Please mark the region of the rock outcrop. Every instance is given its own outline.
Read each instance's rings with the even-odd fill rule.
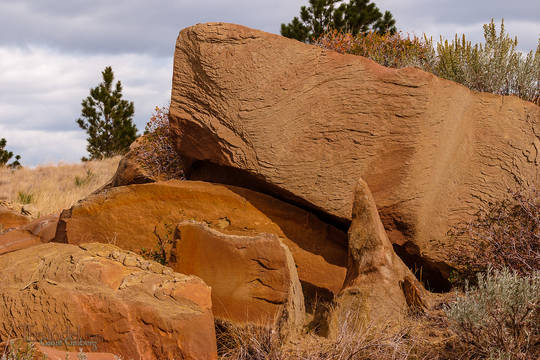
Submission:
[[[8,206],[4,206],[4,204],[0,203],[0,233],[1,233],[9,229],[19,227],[25,225],[31,221],[30,217],[20,213],[16,211]]]
[[[179,223],[175,233],[175,247],[170,265],[177,272],[195,275],[204,280],[212,289],[213,314],[215,318],[241,326],[251,324],[287,330],[300,329],[305,319],[304,300],[294,261],[289,249],[283,244],[275,234],[263,233],[249,236],[229,235],[211,228],[206,224],[193,221]]]
[[[176,224],[186,220],[193,220],[206,223],[212,228],[228,235],[255,236],[261,233],[274,234],[290,249],[296,263],[299,277],[307,298],[328,297],[340,290],[345,277],[347,262],[347,241],[345,233],[323,222],[311,213],[263,194],[237,187],[193,181],[169,181],[112,188],[90,196],[61,214],[55,242],[78,244],[90,242],[112,243],[124,249],[140,252],[143,248],[149,251],[158,251],[158,236],[166,243],[171,241]],[[170,247],[165,249],[170,254]]]
[[[346,226],[350,223],[354,188],[358,178],[362,177],[369,185],[390,238],[405,259],[423,267],[426,275],[431,267],[447,277],[449,267],[444,238],[451,227],[461,221],[468,220],[481,204],[501,198],[516,181],[538,184],[540,168],[540,107],[513,97],[474,92],[462,86],[414,68],[390,69],[358,56],[340,54],[279,36],[232,24],[210,23],[196,25],[181,31],[176,43],[170,117],[179,153],[186,157],[190,178],[246,186],[309,209]]]
[[[106,188],[136,184],[140,184],[152,182],[159,180],[159,178],[146,168],[145,164],[142,161],[143,153],[145,150],[145,136],[143,135],[135,140],[130,146],[129,150],[122,158],[115,173],[109,183],[103,187]]]
[[[341,306],[359,311],[367,323],[378,323],[399,322],[409,312],[422,312],[427,306],[426,292],[413,274],[396,254],[389,240],[379,216],[375,202],[367,185],[363,180],[359,180],[355,193],[351,226],[349,230],[349,256],[347,276],[342,290],[336,302]]]
[[[0,329],[0,341],[17,338],[64,340],[70,334],[95,345],[95,350],[82,346],[83,350],[94,350],[116,354],[128,359],[216,359],[216,345],[209,287],[199,278],[175,273],[170,269],[108,244],[87,244],[79,246],[49,243],[14,252],[0,256],[1,281],[0,286],[0,318],[2,322]],[[79,345],[73,349],[78,352]]]
[[[25,220],[23,225],[0,234],[0,255],[6,253],[13,251],[18,250],[42,243],[49,243],[55,236],[59,215],[50,215],[35,220],[28,223]]]

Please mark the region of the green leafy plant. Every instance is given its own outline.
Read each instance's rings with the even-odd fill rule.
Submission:
[[[470,41],[466,41],[465,34],[461,38],[456,35],[455,39],[451,42],[441,39],[437,44],[438,63],[434,71],[438,76],[460,83],[474,90],[504,95],[514,95],[533,102],[538,102],[540,95],[540,40],[535,52],[531,51],[526,55],[522,55],[517,49],[518,42],[517,38],[511,38],[505,31],[504,20],[502,20],[499,33],[492,18],[491,23],[483,25],[485,43],[476,44],[472,45]]]
[[[155,261],[163,265],[168,265],[170,260],[171,250],[174,244],[174,233],[175,227],[171,224],[163,223],[163,229],[162,234],[159,233],[157,224],[154,228],[153,233],[156,238],[156,247],[153,249],[148,249],[142,248],[140,252],[141,256],[147,259]]]
[[[0,355],[0,360],[36,360],[36,350],[34,344],[20,341],[6,341],[8,342],[4,345],[4,349]]]
[[[445,311],[450,322],[451,327],[458,337],[456,344],[457,349],[467,358],[498,359],[536,359],[540,351],[540,271],[535,271],[529,276],[521,276],[516,272],[507,269],[497,270],[489,270],[484,274],[478,274],[476,287],[466,286],[465,294],[447,307]]]
[[[89,169],[87,169],[86,172],[87,173],[83,176],[75,176],[75,185],[78,187],[86,186],[87,185],[95,178],[95,174]]]
[[[537,49],[523,56],[517,49],[517,38],[512,39],[505,31],[504,22],[502,20],[499,33],[493,20],[484,26],[484,43],[474,44],[467,40],[465,35],[457,36],[451,41],[441,39],[434,48],[432,38],[412,36],[405,37],[400,33],[381,34],[375,31],[352,33],[339,28],[323,32],[314,39],[314,44],[335,51],[363,56],[373,60],[384,66],[398,68],[412,66],[431,72],[440,77],[460,83],[473,90],[505,95],[515,95],[523,99],[540,105],[540,37]]]
[[[18,202],[24,205],[30,204],[34,202],[34,196],[32,193],[23,191],[19,191],[17,197]]]
[[[5,138],[0,138],[0,168],[2,167],[6,167],[14,169],[21,167],[20,161],[21,157],[20,155],[15,155],[15,158],[13,152],[9,151],[5,149],[7,142]],[[13,158],[14,156],[14,160],[12,162],[8,162]]]
[[[80,128],[86,131],[88,135],[87,140],[87,150],[90,156],[90,160],[107,158],[124,153],[128,150],[130,145],[137,137],[137,129],[133,122],[134,107],[133,103],[122,99],[122,86],[120,81],[117,81],[113,90],[114,73],[109,65],[102,73],[103,80],[97,87],[90,89],[90,95],[82,101],[81,117],[76,121]],[[89,160],[84,157],[83,160]]]

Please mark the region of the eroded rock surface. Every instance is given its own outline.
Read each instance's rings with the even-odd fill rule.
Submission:
[[[6,253],[22,249],[39,244],[50,242],[55,236],[59,215],[50,215],[34,220],[19,227],[10,229],[10,230],[0,234],[0,255]]]
[[[111,243],[125,249],[140,252],[143,248],[149,251],[159,251],[158,236],[165,242],[170,241],[177,224],[188,219],[206,223],[212,228],[229,235],[253,236],[261,233],[274,234],[290,249],[296,263],[299,277],[307,298],[328,297],[340,290],[345,277],[347,262],[347,241],[345,233],[319,219],[311,213],[263,194],[237,187],[193,181],[170,181],[149,184],[133,185],[114,188],[89,196],[61,215],[55,241],[73,244],[92,242]]]
[[[347,226],[351,219],[354,186],[361,176],[370,187],[391,240],[411,266],[436,269],[444,277],[449,274],[446,233],[454,224],[470,218],[480,205],[506,196],[506,188],[518,181],[538,184],[540,169],[540,107],[517,98],[474,92],[462,86],[414,68],[396,69],[385,68],[363,57],[340,54],[279,36],[232,24],[211,23],[196,25],[180,31],[176,45],[170,116],[179,152],[191,160],[191,178],[247,186],[311,209]]]
[[[19,227],[25,225],[31,221],[30,217],[20,213],[11,208],[5,204],[0,203],[0,233],[4,232],[9,229]]]
[[[179,223],[175,233],[175,248],[170,266],[177,272],[196,275],[212,288],[213,313],[216,318],[239,325],[250,324],[288,329],[297,329],[303,325],[305,315],[304,300],[294,261],[289,249],[283,244],[275,234],[263,233],[249,236],[229,235],[211,228],[206,224],[193,221]]]
[[[49,243],[14,252],[0,256],[0,272],[2,280],[0,284],[0,342],[16,338],[41,339],[45,337],[64,339],[67,331],[89,341],[95,340],[98,351],[120,355],[126,359],[216,359],[216,345],[209,287],[200,278],[175,273],[170,269],[108,244],[86,244],[79,246]]]
[[[410,311],[415,312],[422,312],[426,306],[424,298],[427,294],[412,273],[394,251],[381,221],[372,195],[367,185],[363,180],[359,180],[355,193],[353,208],[352,222],[349,232],[349,255],[347,275],[339,301],[355,302],[355,306],[365,309],[366,316],[372,320],[387,320],[405,315]]]

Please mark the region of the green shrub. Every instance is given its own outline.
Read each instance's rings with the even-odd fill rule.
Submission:
[[[156,247],[151,250],[144,248],[140,249],[140,255],[147,259],[155,261],[163,265],[168,265],[170,261],[171,256],[171,252],[174,245],[174,235],[175,227],[171,224],[164,223],[163,226],[162,234],[158,233],[158,228],[157,224],[154,228],[153,234],[156,238]]]
[[[531,51],[525,57],[516,49],[518,42],[517,38],[512,39],[505,32],[504,21],[501,22],[500,32],[498,34],[493,18],[489,24],[484,25],[484,32],[485,44],[478,44],[472,45],[470,41],[466,41],[465,34],[460,38],[456,35],[455,39],[451,42],[441,39],[437,46],[437,53],[438,61],[434,72],[439,76],[462,84],[476,91],[488,92],[503,95],[514,95],[533,102],[539,102],[540,94],[540,38],[536,52]]]
[[[35,345],[30,343],[26,343],[19,341],[9,341],[3,344],[4,348],[0,353],[0,360],[32,360],[36,359]]]
[[[529,276],[521,276],[507,269],[501,270],[488,270],[487,274],[478,274],[477,287],[472,288],[467,285],[464,296],[459,297],[453,304],[449,305],[445,311],[449,319],[450,325],[458,338],[456,345],[457,349],[467,358],[498,359],[537,359],[540,349],[540,271],[536,271]]]
[[[368,33],[355,35],[331,30],[319,37],[314,43],[321,47],[339,52],[364,56],[388,67],[398,68],[414,66],[439,76],[462,84],[474,90],[504,95],[514,95],[540,105],[540,37],[536,51],[523,56],[516,48],[518,43],[517,38],[512,39],[505,32],[503,20],[498,34],[493,18],[489,24],[484,25],[485,44],[473,44],[465,38],[465,34],[451,41],[440,39],[435,48],[431,39],[426,37],[409,36],[405,38],[401,33],[391,34]]]
[[[87,185],[94,179],[95,175],[90,169],[87,169],[85,176],[79,177],[81,176],[75,176],[75,185],[78,187],[86,186]]]
[[[23,191],[19,191],[17,196],[18,202],[24,205],[30,204],[34,202],[34,196],[32,193]]]

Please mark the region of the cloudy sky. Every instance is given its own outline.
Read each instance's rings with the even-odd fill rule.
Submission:
[[[125,98],[135,102],[135,122],[141,131],[154,106],[167,104],[170,94],[174,45],[179,29],[198,23],[212,21],[232,22],[278,34],[280,25],[298,15],[300,6],[307,4],[307,0],[115,0],[0,0],[0,136],[7,139],[9,149],[22,155],[23,163],[30,166],[54,162],[76,162],[85,154],[86,134],[74,123],[80,114],[80,102],[100,80],[100,72],[108,65],[112,66],[116,78],[123,82]],[[507,33],[518,36],[520,49],[526,51],[535,49],[540,32],[540,0],[374,0],[381,10],[390,10],[396,19],[399,30],[420,35],[424,32],[438,39],[439,35],[450,37],[456,33],[464,33],[474,41],[482,40],[482,25],[494,17],[497,23],[504,17]]]

